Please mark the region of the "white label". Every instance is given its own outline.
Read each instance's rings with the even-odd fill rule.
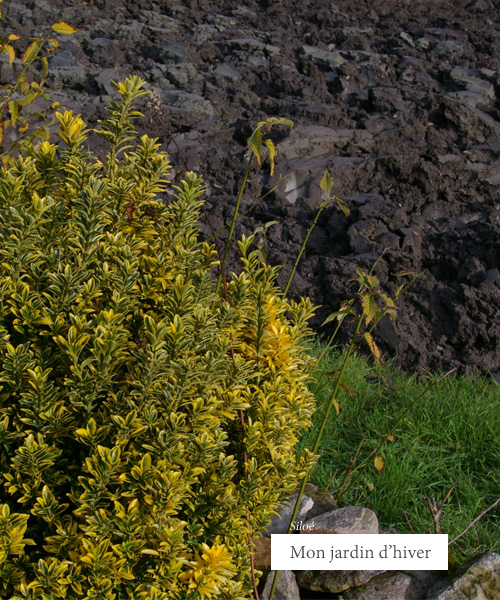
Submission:
[[[271,570],[406,570],[410,569],[427,570],[448,570],[448,534],[381,534],[377,535],[363,534],[342,535],[328,534],[272,534],[271,539]]]

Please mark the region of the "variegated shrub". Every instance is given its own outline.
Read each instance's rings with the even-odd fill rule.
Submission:
[[[296,455],[295,446],[301,431],[309,426],[314,402],[306,387],[312,364],[304,346],[310,332],[306,323],[313,310],[308,301],[289,303],[275,286],[276,270],[263,263],[258,253],[250,250],[251,238],[240,241],[243,263],[241,274],[231,276],[224,294],[215,293],[214,271],[218,263],[213,246],[199,240],[197,223],[204,190],[201,178],[190,172],[175,190],[175,199],[163,199],[170,162],[155,139],[137,137],[131,122],[141,115],[132,108],[133,101],[144,93],[142,80],[134,77],[117,86],[122,101],[110,103],[110,115],[99,130],[111,148],[103,162],[85,150],[86,128],[82,118],[69,112],[57,114],[59,142],[27,146],[16,156],[3,156],[0,185],[0,597],[12,599],[165,599],[247,598],[252,596],[251,543],[312,463],[310,454]]]

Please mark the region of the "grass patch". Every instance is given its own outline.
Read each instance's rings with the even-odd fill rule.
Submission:
[[[440,522],[440,532],[449,534],[451,541],[500,496],[500,451],[499,386],[485,378],[447,377],[426,393],[410,410],[378,453],[383,458],[384,466],[380,474],[374,466],[372,457],[364,470],[359,468],[377,447],[405,410],[436,377],[421,381],[388,365],[381,367],[359,356],[353,356],[344,378],[345,385],[339,397],[340,413],[338,417],[332,410],[320,448],[321,457],[311,477],[312,482],[333,493],[341,506],[357,504],[371,508],[377,515],[381,524],[397,528],[402,533],[435,533],[434,520],[426,499],[434,497],[438,505],[446,496],[452,486],[456,484],[444,506]],[[449,549],[459,563],[485,551],[500,552],[500,511],[498,506],[487,514]],[[313,389],[319,402],[314,424],[319,427],[324,407],[329,399],[336,370],[341,366],[342,354],[331,350],[324,358],[318,380]],[[311,447],[316,436],[313,429],[301,441],[303,446]],[[349,478],[344,479],[358,448],[358,453]]]

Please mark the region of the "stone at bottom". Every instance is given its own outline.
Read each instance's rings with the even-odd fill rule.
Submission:
[[[408,591],[412,582],[412,577],[406,574],[399,572],[391,572],[371,579],[363,589],[354,589],[346,591],[342,596],[344,600],[405,600],[409,598]]]
[[[361,586],[365,584],[377,575],[384,573],[384,570],[334,571],[323,571],[299,571],[296,573],[299,586],[308,590],[325,592],[338,593],[350,588]]]
[[[495,553],[486,553],[477,559],[463,566],[460,570],[460,574],[451,580],[445,580],[436,584],[428,593],[427,600],[498,600],[500,597],[500,555]]]
[[[287,570],[283,570],[279,572],[277,585],[273,596],[274,600],[300,600],[300,595],[294,572]],[[260,600],[268,600],[276,571],[270,571],[263,590],[260,594]]]

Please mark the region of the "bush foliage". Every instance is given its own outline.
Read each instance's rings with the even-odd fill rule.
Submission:
[[[28,144],[16,155],[4,155],[0,181],[0,597],[16,599],[117,599],[248,598],[252,587],[249,540],[259,534],[314,460],[308,452],[296,457],[295,445],[302,430],[309,426],[314,401],[306,386],[313,362],[303,347],[310,333],[306,322],[312,313],[310,302],[289,303],[275,286],[276,269],[266,265],[247,239],[240,241],[243,270],[228,281],[226,293],[216,294],[212,273],[217,263],[214,247],[198,239],[197,223],[204,190],[201,178],[188,172],[169,202],[161,199],[168,182],[169,160],[155,139],[135,134],[133,101],[144,93],[142,80],[133,77],[116,86],[122,99],[110,102],[109,115],[98,131],[109,143],[109,153],[102,161],[84,149],[88,132],[82,119],[70,112],[57,113],[59,143]]]

